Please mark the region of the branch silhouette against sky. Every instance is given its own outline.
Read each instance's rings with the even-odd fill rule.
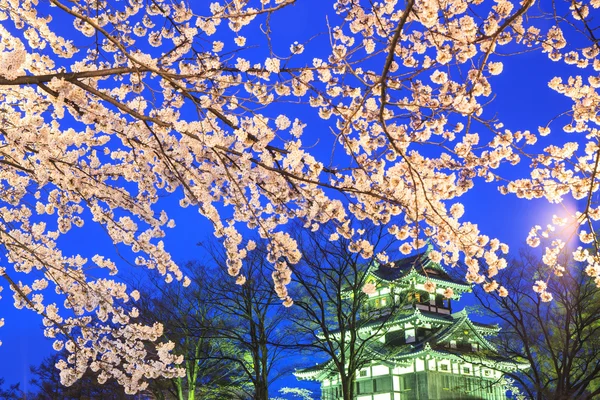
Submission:
[[[33,310],[56,351],[66,349],[71,355],[57,364],[64,384],[72,384],[89,368],[119,382],[129,394],[146,389],[148,379],[159,373],[171,378],[184,373],[170,343],[155,342],[163,334],[161,323],[140,323],[132,305],[141,296],[118,279],[118,270],[157,270],[167,282],[187,286],[190,282],[174,260],[174,249],[201,230],[211,232],[222,241],[229,276],[244,281],[243,260],[255,249],[251,234],[268,241],[267,255],[275,292],[284,307],[294,304],[288,290],[293,267],[301,258],[295,238],[287,230],[293,219],[315,231],[328,222],[336,227],[329,240],[348,239],[350,248],[365,259],[387,260],[351,221],[359,220],[386,227],[405,256],[432,243],[431,259],[449,266],[464,265],[464,279],[494,293],[508,294],[495,275],[505,267],[512,227],[521,224],[511,208],[499,207],[480,216],[495,192],[535,204],[535,220],[520,237],[534,247],[550,234],[557,238],[542,249],[545,270],[534,287],[544,302],[553,299],[547,282],[562,271],[559,254],[570,251],[593,281],[600,283],[597,226],[600,210],[598,202],[600,49],[598,41],[598,0],[557,2],[457,0],[350,1],[239,0],[189,3],[160,0],[0,0],[0,243],[3,255],[0,276],[4,290],[0,326],[19,318],[6,301],[12,297],[15,308]],[[490,218],[505,226],[502,231],[484,229]]]

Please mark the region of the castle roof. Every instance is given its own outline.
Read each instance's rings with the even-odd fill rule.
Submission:
[[[451,325],[453,323],[453,319],[451,315],[445,315],[433,312],[425,311],[415,308],[409,308],[411,309],[401,310],[396,314],[392,315],[388,314],[384,314],[377,318],[371,319],[365,322],[359,321],[359,325],[357,328],[359,332],[372,330],[375,327],[381,328],[383,332],[393,325],[398,325],[418,320],[421,322],[447,325]],[[332,335],[338,335],[341,329],[335,329],[327,332]]]
[[[512,370],[525,367],[499,355],[498,355],[495,348],[484,336],[495,335],[500,329],[497,325],[484,324],[471,321],[465,310],[449,315],[443,315],[411,308],[410,312],[406,312],[396,316],[388,321],[380,320],[374,320],[360,327],[359,332],[379,325],[384,333],[390,326],[410,322],[421,324],[433,324],[437,327],[429,335],[414,343],[381,342],[377,340],[371,341],[364,350],[371,355],[369,359],[392,366],[399,365],[406,365],[418,357],[429,356],[441,359],[461,359],[468,362],[477,363],[499,370]],[[293,374],[300,379],[318,380],[325,379],[330,370],[335,368],[331,360],[311,367],[298,370]],[[467,335],[480,345],[479,351],[464,350],[460,348],[453,348],[448,344],[457,335]],[[330,334],[340,334],[337,330]]]
[[[525,369],[529,367],[529,364],[516,362],[507,358],[501,356],[496,353],[485,351],[474,352],[440,346],[433,346],[427,342],[422,342],[419,345],[409,349],[405,352],[396,354],[393,358],[394,364],[405,365],[412,363],[415,358],[434,358],[444,360],[450,359],[459,360],[477,365],[481,365],[493,369],[503,371],[513,371],[517,369]]]
[[[370,269],[370,273],[378,279],[388,282],[400,282],[414,277],[421,281],[430,280],[443,287],[450,287],[461,292],[467,292],[471,291],[471,286],[463,281],[452,277],[441,264],[431,261],[429,254],[430,248],[424,252],[405,258],[388,263],[382,264],[376,262],[371,265]]]

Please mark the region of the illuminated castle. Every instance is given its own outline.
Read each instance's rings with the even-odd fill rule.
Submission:
[[[356,371],[354,394],[356,400],[453,399],[506,399],[506,389],[502,373],[524,367],[501,357],[486,337],[497,334],[500,327],[473,322],[465,310],[452,313],[453,303],[460,299],[461,294],[471,291],[471,286],[452,278],[441,265],[431,261],[426,252],[389,264],[383,265],[375,264],[371,266],[367,282],[375,285],[375,291],[369,295],[363,316],[374,321],[361,326],[360,330],[380,330],[381,334],[369,342],[367,351],[372,354],[371,364]],[[299,370],[294,373],[298,379],[320,381],[323,400],[337,400],[343,397],[338,375],[332,361]],[[435,293],[428,293],[423,286],[428,280],[436,284]],[[403,304],[393,315],[389,316],[390,304]],[[454,292],[448,300],[444,295],[447,288]],[[388,313],[384,323],[379,316],[386,316],[386,308]]]

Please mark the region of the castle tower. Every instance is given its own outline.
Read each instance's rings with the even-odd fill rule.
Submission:
[[[368,343],[368,351],[373,355],[371,363],[356,371],[354,392],[356,400],[453,399],[505,399],[506,386],[503,379],[504,372],[527,367],[501,357],[486,337],[497,334],[500,328],[495,325],[482,324],[472,321],[465,310],[453,313],[453,306],[465,292],[471,292],[471,286],[452,278],[440,264],[431,261],[426,252],[385,265],[375,263],[370,268],[367,282],[375,284],[376,290],[369,295],[363,317],[373,319],[373,325],[382,333]],[[338,375],[329,361],[315,366],[295,371],[294,375],[299,379],[320,381],[323,400],[339,400],[342,396]],[[395,308],[382,329],[380,316],[384,316]],[[424,285],[428,281],[435,283],[435,290],[430,293]],[[359,329],[368,329],[372,325],[366,324]]]

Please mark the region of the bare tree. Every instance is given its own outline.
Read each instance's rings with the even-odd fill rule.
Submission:
[[[4,384],[5,382],[4,378],[0,378],[0,399],[5,400],[19,400],[26,399],[27,397],[20,388],[20,383],[10,385],[8,388],[4,388]]]
[[[545,276],[545,266],[536,255],[528,251],[522,251],[519,258],[512,260],[513,268],[502,271],[499,277],[509,290],[509,297],[489,296],[478,289],[474,292],[484,308],[501,324],[502,328],[496,342],[500,354],[528,364],[530,368],[507,374],[516,381],[529,398],[540,399],[592,399],[600,395],[600,296],[596,287],[572,260],[563,263],[566,267],[562,276],[552,278],[548,283],[548,292],[554,296],[554,302],[543,302],[532,289],[531,276]]]
[[[304,349],[326,356],[328,360],[323,367],[333,373],[339,374],[344,400],[350,400],[354,398],[355,373],[373,360],[374,355],[367,351],[369,345],[385,331],[385,323],[389,321],[399,306],[398,302],[389,304],[385,310],[370,309],[366,301],[368,297],[363,288],[367,282],[369,266],[372,260],[363,258],[359,251],[354,251],[348,240],[341,238],[331,242],[330,237],[336,231],[329,226],[315,232],[302,231],[297,237],[303,255],[301,264],[294,270],[295,296],[295,306],[301,310],[300,316],[294,319],[296,329],[304,334]],[[372,227],[365,233],[375,245],[384,250],[389,247],[390,241],[384,227]]]
[[[273,288],[264,243],[260,244],[246,259],[242,267],[243,283],[239,278],[237,281],[226,273],[226,257],[216,245],[208,248],[217,267],[211,270],[210,284],[207,288],[216,309],[227,322],[218,332],[218,337],[234,346],[237,351],[225,357],[234,362],[240,367],[243,378],[251,383],[252,391],[249,395],[258,400],[268,400],[270,384],[290,372],[294,365],[282,360],[291,355],[296,346],[296,333],[292,331],[290,321],[296,310],[282,306],[279,298]]]
[[[231,327],[232,321],[226,319],[218,307],[209,288],[216,281],[210,277],[211,269],[206,269],[198,262],[188,262],[186,267],[194,277],[189,288],[185,288],[178,284],[167,284],[155,275],[150,278],[142,290],[147,294],[139,300],[140,315],[144,321],[158,321],[164,325],[163,339],[175,343],[174,352],[185,357],[182,365],[185,369],[185,376],[168,379],[155,378],[148,387],[158,399],[174,398],[179,400],[235,398],[243,398],[248,386],[243,378],[243,372],[238,364],[231,360],[239,350],[227,339],[222,338],[221,332]]]

